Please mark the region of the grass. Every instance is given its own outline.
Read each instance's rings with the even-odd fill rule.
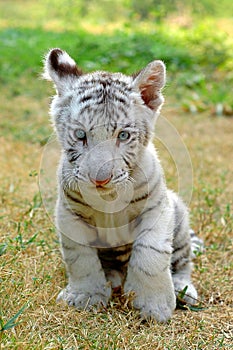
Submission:
[[[233,266],[232,249],[233,218],[232,213],[233,197],[232,170],[232,112],[233,102],[230,87],[233,79],[232,72],[233,63],[228,19],[198,21],[181,28],[176,22],[170,23],[168,31],[166,21],[156,25],[148,22],[140,23],[103,24],[84,21],[78,25],[73,19],[69,25],[69,31],[65,30],[65,21],[59,16],[49,18],[44,1],[28,1],[24,7],[20,1],[0,1],[0,12],[3,16],[0,27],[1,52],[0,61],[1,100],[0,133],[1,146],[0,159],[1,166],[0,179],[1,208],[0,215],[0,337],[2,349],[158,349],[232,349],[232,270]],[[168,68],[168,83],[165,90],[166,104],[162,113],[177,129],[188,149],[191,157],[193,170],[193,193],[190,205],[192,227],[205,240],[206,251],[198,255],[194,263],[193,277],[199,293],[202,309],[195,311],[177,309],[170,323],[162,325],[155,322],[144,322],[140,320],[138,312],[131,309],[128,300],[116,293],[108,308],[99,313],[79,312],[62,304],[56,304],[56,296],[65,284],[65,273],[53,224],[47,216],[40,197],[38,186],[38,174],[43,146],[52,132],[48,118],[49,97],[53,92],[51,86],[38,78],[41,71],[41,59],[48,48],[59,46],[70,52],[87,71],[97,69],[119,70],[129,73],[139,69],[156,57],[164,60]],[[173,160],[162,143],[155,139],[166,174],[169,186],[176,189],[176,168]]]

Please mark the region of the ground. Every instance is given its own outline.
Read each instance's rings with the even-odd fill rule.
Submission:
[[[190,152],[193,168],[193,195],[190,206],[193,229],[205,240],[205,252],[196,258],[193,277],[199,293],[202,309],[194,311],[188,310],[177,310],[168,324],[162,325],[152,322],[141,322],[138,313],[132,310],[125,299],[115,295],[108,308],[99,313],[79,312],[64,305],[55,303],[57,295],[65,283],[65,274],[53,225],[47,216],[44,208],[40,201],[37,178],[42,148],[38,143],[31,143],[15,140],[9,134],[1,138],[1,199],[2,203],[1,224],[1,291],[3,306],[2,320],[6,323],[22,306],[27,305],[20,317],[20,323],[2,335],[3,349],[70,349],[74,348],[87,349],[186,349],[194,345],[196,349],[226,349],[231,347],[232,333],[231,325],[232,315],[232,225],[230,215],[233,193],[231,175],[233,170],[232,157],[232,137],[233,125],[231,119],[184,113],[178,114],[168,106],[163,113],[177,128]],[[12,99],[12,106],[17,106],[18,110],[27,103],[29,108],[35,104],[41,112],[46,123],[47,113],[46,99],[38,106],[36,101],[26,100],[19,104],[19,97]],[[170,162],[161,146],[160,152],[164,157],[164,166]],[[170,166],[167,176],[172,177],[172,166]]]

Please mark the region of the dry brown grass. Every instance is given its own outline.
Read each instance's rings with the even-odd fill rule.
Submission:
[[[141,321],[138,313],[130,308],[128,301],[118,295],[114,295],[109,307],[101,312],[80,312],[61,304],[56,304],[56,296],[65,283],[65,274],[53,226],[40,203],[38,192],[37,177],[34,170],[38,171],[42,148],[38,141],[37,128],[43,126],[47,128],[47,98],[39,99],[33,96],[23,97],[16,96],[11,99],[11,105],[4,103],[4,117],[1,121],[6,127],[5,135],[1,136],[0,171],[1,188],[1,245],[2,253],[0,265],[1,273],[1,317],[5,324],[25,303],[27,307],[19,317],[19,324],[11,329],[2,332],[2,349],[154,349],[230,349],[232,345],[232,269],[233,265],[232,252],[232,197],[233,193],[232,176],[233,167],[232,156],[232,141],[233,123],[232,119],[211,117],[207,115],[196,115],[184,114],[178,115],[176,111],[168,107],[163,112],[179,131],[190,152],[194,171],[194,190],[191,206],[193,227],[205,241],[206,251],[196,259],[193,276],[198,289],[203,310],[196,312],[188,310],[177,310],[168,325]],[[170,165],[168,156],[161,146],[160,153],[167,171],[167,176],[171,178],[174,170]],[[19,117],[25,110],[29,110],[30,118],[23,120]],[[24,139],[19,132],[24,130],[30,136]],[[31,125],[27,129],[28,119]]]

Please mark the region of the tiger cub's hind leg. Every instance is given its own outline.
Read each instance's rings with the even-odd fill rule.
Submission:
[[[174,273],[173,273],[172,277],[176,296],[179,297],[179,295],[182,295],[182,299],[188,304],[192,305],[197,303],[197,292],[191,280],[191,273],[192,265],[193,264],[189,263],[183,267]]]
[[[173,245],[173,250],[171,264],[172,276],[176,297],[182,292],[186,292],[182,296],[183,300],[189,304],[195,304],[197,301],[197,292],[194,286],[193,286],[191,278],[192,266],[191,238],[189,225],[188,214],[187,210],[181,199],[174,195],[173,199],[176,222],[174,230]]]

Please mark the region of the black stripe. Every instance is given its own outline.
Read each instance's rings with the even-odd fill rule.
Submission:
[[[112,79],[111,75],[110,74],[107,76],[100,76],[96,79],[94,78],[88,81],[83,82],[83,86],[82,84],[78,89],[82,91],[86,91],[88,89],[93,88],[97,86],[102,85],[104,89],[105,88],[110,85],[113,89],[117,90],[124,95],[126,95],[127,92],[131,92],[132,90],[128,85],[128,84],[124,82],[117,79]]]
[[[84,202],[80,199],[76,197],[74,197],[69,193],[65,191],[64,193],[66,197],[67,198],[72,201],[78,204],[80,204],[87,207],[92,208],[92,207],[85,202]]]
[[[72,147],[71,147],[67,149],[65,149],[65,151],[66,153],[77,152],[76,148]]]
[[[137,198],[129,202],[132,204],[143,200],[144,200],[148,198],[149,194],[150,193],[146,193],[140,197]]]
[[[174,229],[173,234],[174,236],[178,236],[177,235],[181,229],[183,221],[182,217],[181,220],[176,226]]]
[[[68,158],[71,163],[77,161],[77,160],[80,156],[81,155],[73,154],[74,155],[70,154],[68,157]]]
[[[112,121],[110,125],[112,126],[112,133],[113,135],[116,130],[118,126],[116,121],[115,120],[112,124]]]
[[[132,250],[132,244],[129,244],[124,247],[126,249],[122,250],[117,250],[117,248],[103,248],[98,249],[98,255],[102,258],[106,260],[110,260],[118,258],[123,255],[127,255],[126,254],[131,252]]]
[[[136,217],[135,222],[134,228],[135,228],[140,225],[143,220],[141,216],[142,215],[140,215]]]
[[[157,207],[162,203],[164,196],[163,194],[158,201],[157,200],[156,204],[146,209],[145,208],[145,212],[144,210],[141,215],[145,215],[144,214],[149,212],[150,211],[151,211]]]
[[[130,259],[132,248],[132,244],[129,244],[122,248],[126,248],[123,250],[117,250],[117,248],[102,248],[98,249],[98,256],[104,269],[113,269],[120,270],[124,268],[128,263]],[[126,257],[123,256],[126,255]],[[121,258],[125,257],[124,258],[124,259]]]
[[[93,94],[82,97],[79,101],[80,104],[90,100],[93,98],[93,95],[91,95]]]
[[[138,235],[138,237],[145,233],[146,232],[150,232],[154,230],[154,228],[145,228],[147,229],[143,229]]]
[[[189,247],[190,249],[190,243],[189,242],[185,242],[183,245],[174,249],[173,250],[173,254],[177,253],[177,252],[182,250],[186,247]]]
[[[131,166],[129,162],[128,161],[124,155],[123,158],[124,161],[128,167],[129,168],[131,168]]]
[[[135,245],[134,243],[133,249],[142,248],[149,249],[155,251],[160,254],[172,255],[171,254],[169,251],[165,250],[161,250],[154,247],[150,245],[146,245],[142,243],[136,243]]]
[[[124,271],[127,267],[130,257],[129,258],[127,261],[123,262],[122,262],[118,260],[107,261],[107,260],[100,259],[103,269],[117,270]]]
[[[129,203],[134,203],[139,201],[147,199],[153,192],[157,186],[160,182],[161,178],[159,178],[158,181],[156,181],[150,192],[148,192],[141,196],[136,198]],[[142,187],[147,184],[146,182]],[[140,189],[140,187],[137,187],[137,189]]]
[[[126,155],[130,157],[134,157],[136,155],[135,152],[127,151]]]
[[[175,272],[183,267],[189,263],[190,263],[190,259],[188,258],[179,258],[181,259],[177,259],[171,263],[171,266],[172,272]]]
[[[69,149],[65,150],[66,153],[69,161],[72,162],[76,161],[81,155],[79,152],[78,154],[76,149],[69,148],[71,149]]]
[[[76,211],[76,209],[70,207],[70,205],[66,206],[65,205],[65,209],[73,216],[75,220],[79,221],[81,220],[83,224],[89,228],[94,229],[95,227],[94,223],[91,217],[84,216],[80,211]]]
[[[111,132],[112,136],[116,130],[118,126],[116,121],[109,120],[109,122],[107,126],[106,125],[106,130],[109,132]]]
[[[128,144],[130,144],[137,140],[137,135],[134,136],[133,135],[129,141]],[[132,135],[132,133],[130,134]],[[135,134],[135,133],[134,132],[134,134]],[[132,146],[132,145],[131,144],[131,146]]]
[[[133,265],[131,261],[130,260],[129,265],[132,269],[136,269],[145,274],[146,276],[150,277],[154,277],[158,274],[152,274],[146,270],[141,267],[137,265]]]
[[[66,245],[63,241],[61,244],[61,245],[63,249],[70,250],[76,250],[77,247],[74,245],[75,246],[70,246]]]
[[[129,106],[129,102],[124,98],[116,95],[113,95],[113,97],[114,101],[119,102],[127,106]]]

